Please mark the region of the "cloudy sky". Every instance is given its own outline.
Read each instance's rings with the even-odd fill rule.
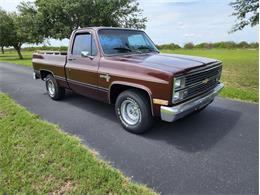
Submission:
[[[258,41],[258,26],[253,28],[249,27],[246,28],[242,31],[231,34],[228,33],[235,21],[235,18],[230,16],[233,10],[228,4],[232,1],[230,0],[138,0],[143,11],[143,15],[148,19],[146,30],[147,34],[158,44],[174,42],[182,45],[187,42],[199,43],[202,42],[231,41],[237,41],[235,42],[244,41],[253,42]],[[0,6],[4,9],[10,11],[14,11],[21,0],[0,0]],[[60,41],[50,40],[51,44],[58,45],[67,45],[67,40]]]

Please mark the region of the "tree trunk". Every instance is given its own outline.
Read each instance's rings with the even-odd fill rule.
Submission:
[[[15,47],[16,50],[18,54],[20,59],[24,59],[23,58],[21,51],[21,47],[17,46],[19,47]]]
[[[3,55],[4,53],[4,47],[2,45],[1,49]]]

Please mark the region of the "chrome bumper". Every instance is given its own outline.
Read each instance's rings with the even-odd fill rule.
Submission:
[[[40,76],[39,72],[35,71],[33,73],[33,79],[39,79],[40,77]]]
[[[187,102],[185,102],[176,106],[171,107],[163,106],[160,107],[161,118],[163,121],[172,122],[185,116],[191,113],[196,110],[197,110],[211,103],[224,86],[224,84],[223,83],[219,83],[210,94],[205,95],[194,98]]]
[[[37,79],[36,74],[37,73],[33,72],[33,79],[37,80],[35,79]]]

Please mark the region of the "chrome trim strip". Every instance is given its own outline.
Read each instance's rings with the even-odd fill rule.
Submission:
[[[196,110],[201,108],[211,103],[221,90],[223,89],[224,85],[223,83],[219,83],[209,94],[205,95],[205,94],[190,100],[190,101],[185,102],[176,106],[171,107],[163,106],[160,107],[161,119],[168,122],[172,122],[181,118]]]
[[[55,78],[63,81],[66,81],[65,77],[57,76],[59,75],[54,75]]]
[[[107,92],[108,90],[109,89],[105,88],[95,85],[89,84],[74,80],[70,79],[67,79],[67,81],[72,83],[86,87],[93,88],[93,89],[102,90]]]

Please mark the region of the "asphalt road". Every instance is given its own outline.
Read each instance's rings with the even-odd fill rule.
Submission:
[[[258,194],[258,117],[259,113],[257,104],[244,103],[218,98],[204,111],[173,123],[156,122],[153,129],[145,135],[134,135],[123,130],[115,117],[113,106],[104,104],[69,92],[62,101],[54,101],[49,98],[46,92],[44,82],[32,80],[32,72],[30,68],[0,62],[0,87],[1,91],[9,94],[20,104],[24,106],[34,113],[38,114],[44,119],[57,124],[65,131],[80,137],[85,144],[99,152],[100,156],[111,163],[115,167],[121,170],[135,181],[143,183],[163,194],[232,194]]]

